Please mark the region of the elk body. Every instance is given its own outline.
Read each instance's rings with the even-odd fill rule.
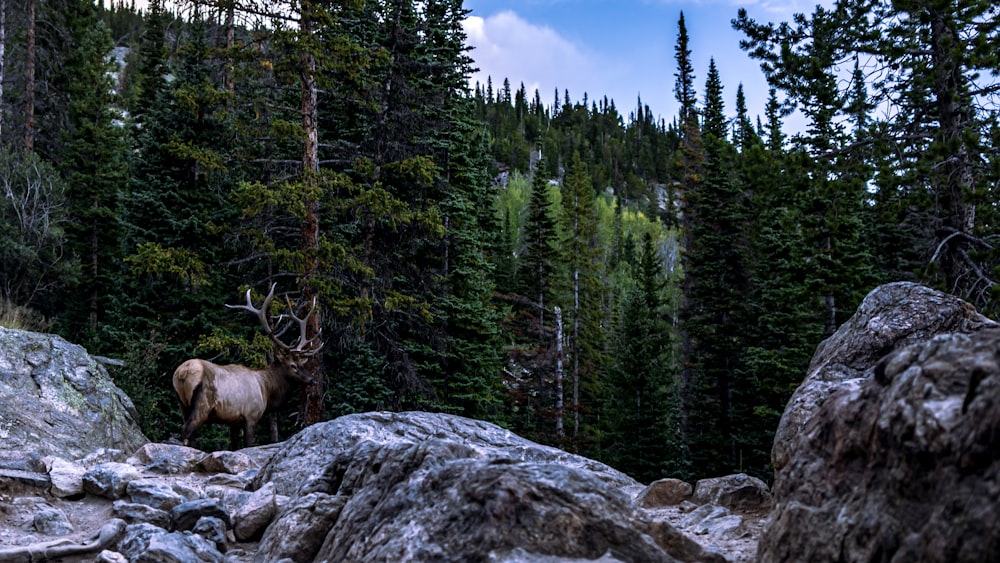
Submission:
[[[322,344],[316,345],[318,334],[311,339],[306,338],[307,321],[315,309],[315,300],[308,314],[301,318],[296,316],[292,304],[288,302],[290,317],[299,323],[300,337],[295,347],[289,346],[278,338],[271,324],[268,308],[274,295],[274,284],[260,309],[253,306],[248,289],[246,296],[247,305],[226,307],[248,310],[256,314],[266,335],[271,339],[276,349],[276,361],[266,368],[250,368],[237,364],[219,365],[206,360],[192,359],[183,362],[173,373],[173,385],[179,399],[184,421],[181,433],[183,444],[188,445],[193,434],[205,423],[214,422],[230,426],[231,447],[235,450],[240,446],[239,433],[243,431],[243,446],[253,446],[255,427],[263,416],[273,412],[285,403],[292,391],[299,386],[315,384],[316,378],[304,365],[322,348]],[[272,418],[271,439],[277,441],[277,422]]]

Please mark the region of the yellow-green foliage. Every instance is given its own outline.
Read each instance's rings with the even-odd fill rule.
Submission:
[[[225,171],[226,168],[223,156],[217,152],[181,140],[175,136],[167,144],[165,148],[168,153],[180,160],[191,160],[195,162],[205,171]]]
[[[154,242],[147,242],[139,245],[135,254],[125,258],[125,262],[132,265],[135,274],[165,277],[181,281],[192,287],[200,286],[207,283],[205,265],[195,252],[188,249],[166,248]]]
[[[223,327],[215,327],[210,334],[201,336],[195,349],[195,353],[200,356],[218,357],[216,356],[230,357],[233,362],[237,361],[251,367],[262,367],[268,364],[270,356],[273,352],[273,345],[266,336],[258,332],[249,341],[245,338],[235,334]]]
[[[496,213],[502,224],[502,230],[512,247],[516,248],[522,232],[531,188],[530,180],[516,172],[510,175],[506,188],[499,190],[496,202]],[[621,210],[621,237],[630,237],[635,241],[641,241],[647,233],[651,235],[654,245],[660,246],[670,234],[664,227],[659,218],[651,218],[640,210],[628,207]],[[608,195],[597,195],[595,204],[598,216],[598,235],[600,243],[609,247],[613,240],[616,220],[615,211],[616,201]],[[557,185],[549,185],[548,196],[554,209],[561,209],[561,194]]]

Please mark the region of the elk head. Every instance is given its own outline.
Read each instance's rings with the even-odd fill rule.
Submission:
[[[245,310],[255,314],[265,335],[270,339],[274,347],[276,364],[287,366],[292,377],[300,382],[310,384],[315,382],[313,376],[305,370],[305,364],[322,350],[324,343],[320,340],[322,329],[318,328],[313,336],[309,337],[309,322],[315,311],[317,304],[316,297],[313,298],[306,314],[300,318],[296,313],[297,308],[286,294],[284,297],[290,319],[286,321],[284,313],[276,318],[277,327],[272,324],[272,316],[269,311],[275,295],[276,283],[272,283],[268,294],[259,308],[254,306],[249,288],[246,293],[244,305],[226,305],[227,308]],[[299,337],[293,347],[280,339],[293,325],[297,325]]]

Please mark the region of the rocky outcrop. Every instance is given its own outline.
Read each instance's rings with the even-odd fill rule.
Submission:
[[[27,561],[39,554],[102,561],[453,561],[648,561],[723,562],[726,545],[750,554],[756,533],[738,514],[718,505],[697,505],[685,499],[682,507],[642,508],[632,497],[644,488],[627,476],[594,461],[527,441],[493,425],[444,414],[414,413],[370,413],[345,417],[309,428],[287,442],[232,452],[206,453],[178,445],[147,443],[124,462],[104,462],[101,454],[74,461],[51,456],[29,473],[39,476],[22,496],[5,505],[5,518],[0,520],[0,560]],[[746,485],[738,478],[721,480],[715,490]],[[690,492],[693,487],[677,482],[677,486]],[[746,563],[745,556],[728,559]]]
[[[258,484],[272,482],[279,494],[289,495],[319,479],[325,479],[328,468],[348,452],[359,447],[374,450],[400,444],[405,446],[435,440],[446,443],[460,444],[470,449],[465,458],[502,459],[522,463],[553,463],[587,472],[614,486],[622,487],[638,484],[631,477],[602,463],[555,448],[532,442],[496,425],[462,417],[423,412],[370,412],[347,416],[309,427],[284,443],[281,449],[262,468],[256,479]]]
[[[148,441],[139,428],[136,411],[130,399],[113,383],[104,367],[79,346],[72,344],[57,336],[9,329],[0,327],[0,467],[15,470],[30,469],[9,464],[26,455],[40,458],[49,455],[70,459],[80,458],[103,448],[129,454]],[[17,455],[4,455],[5,450]]]
[[[867,295],[854,315],[830,337],[820,344],[810,363],[806,376],[789,401],[777,429],[772,450],[772,461],[778,473],[788,462],[796,439],[807,422],[829,396],[841,389],[854,388],[868,377],[867,371],[889,353],[914,343],[925,342],[936,334],[955,333],[972,333],[996,323],[980,314],[969,304],[953,296],[909,282],[898,282],[880,286]]]
[[[997,561],[1000,548],[1000,469],[1000,327],[958,299],[911,284],[892,284],[875,289],[865,300],[854,317],[818,349],[805,382],[787,408],[774,448],[775,478],[775,509],[759,543],[759,562],[823,561],[964,562]]]
[[[722,561],[721,557],[708,553],[668,524],[650,519],[621,488],[637,485],[631,478],[598,462],[530,442],[492,424],[447,415],[416,413],[370,413],[349,416],[311,427],[291,439],[256,476],[257,484],[272,483],[277,493],[291,498],[262,537],[258,554],[261,561],[394,561],[413,560],[510,561],[550,557],[631,561]]]

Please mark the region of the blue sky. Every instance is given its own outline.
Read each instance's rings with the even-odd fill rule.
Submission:
[[[471,11],[465,27],[472,56],[480,70],[472,78],[484,85],[488,75],[497,89],[507,77],[514,92],[523,82],[530,98],[537,87],[544,104],[551,105],[557,86],[561,97],[568,88],[571,100],[580,101],[586,91],[589,101],[608,95],[626,120],[640,97],[656,116],[671,120],[678,110],[673,91],[676,64],[674,56],[679,15],[684,12],[700,102],[710,58],[714,57],[722,80],[727,114],[734,114],[737,85],[742,82],[752,119],[762,114],[769,89],[757,62],[749,58],[739,47],[740,34],[730,26],[741,5],[755,21],[790,21],[794,12],[811,12],[816,0],[747,0],[740,2],[722,0],[465,0],[464,6]]]

